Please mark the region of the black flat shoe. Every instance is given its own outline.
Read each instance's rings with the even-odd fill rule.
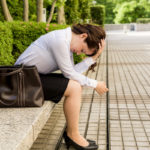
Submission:
[[[63,137],[64,137],[67,148],[68,150],[70,146],[72,146],[77,150],[97,150],[98,148],[98,146],[96,144],[92,143],[89,142],[89,145],[84,147],[85,146],[81,146],[76,143],[70,138],[67,136],[67,132],[64,132]]]

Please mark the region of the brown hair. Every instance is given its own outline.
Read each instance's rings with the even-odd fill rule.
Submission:
[[[106,38],[106,34],[103,28],[100,26],[88,24],[76,24],[72,26],[72,32],[75,32],[73,33],[78,34],[87,33],[88,36],[87,37],[85,40],[85,41],[87,44],[89,49],[95,48],[95,52],[91,55],[86,55],[88,56],[92,56],[96,54],[99,48],[99,42],[101,45],[101,39],[105,39]],[[91,65],[88,70],[87,73],[91,70],[94,71],[94,69],[97,64],[96,62],[95,64]]]

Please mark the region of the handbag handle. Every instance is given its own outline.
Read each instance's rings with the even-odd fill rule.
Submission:
[[[20,73],[23,68],[25,66],[23,64],[19,65],[22,67],[11,72],[5,73],[0,73],[0,76],[7,76],[18,73],[19,71]]]

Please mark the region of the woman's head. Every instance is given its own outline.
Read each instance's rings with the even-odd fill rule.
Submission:
[[[87,55],[89,54],[87,54],[85,55],[91,56],[95,54],[96,54],[97,51],[99,47],[99,43],[101,43],[101,39],[105,39],[106,35],[105,32],[102,27],[96,25],[84,24],[75,24],[77,25],[73,25],[72,28],[72,32],[77,35],[80,35],[84,37],[84,41],[86,45],[87,44],[88,49],[93,51],[92,54]]]

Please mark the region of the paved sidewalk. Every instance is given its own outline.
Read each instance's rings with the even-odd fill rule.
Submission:
[[[103,53],[98,61],[99,64],[96,69],[96,72],[87,74],[88,76],[94,79],[105,81],[109,87],[109,91],[107,96],[106,92],[104,95],[100,96],[90,88],[84,88],[83,93],[83,97],[81,109],[80,120],[79,126],[81,134],[85,137],[91,139],[96,140],[99,146],[99,150],[108,150],[108,148],[111,150],[150,150],[150,79],[150,34],[146,34],[138,32],[121,33],[109,32],[107,36],[107,46]],[[54,141],[49,138],[46,139],[43,148],[39,148],[39,146],[34,145],[32,149],[37,150],[37,149],[48,150],[52,150],[57,149],[62,150],[66,150],[64,139],[56,148],[56,143],[60,142],[60,137],[59,140],[55,137],[56,133],[52,133]],[[65,119],[63,113],[62,106],[62,102],[57,106],[61,105],[60,116],[59,127],[62,128],[61,123],[64,124]],[[54,130],[49,133],[54,132],[55,128],[53,128]],[[71,147],[70,150],[74,150]],[[43,141],[41,140],[39,143]]]
[[[109,102],[109,110],[110,114],[109,118],[110,124],[110,139],[109,143],[112,150],[150,150],[150,35],[146,34],[144,37],[144,34],[134,32],[132,33],[123,34],[117,35],[112,34],[108,36],[109,70],[109,89],[110,89],[109,93],[110,97]],[[111,98],[112,95],[115,98]]]

